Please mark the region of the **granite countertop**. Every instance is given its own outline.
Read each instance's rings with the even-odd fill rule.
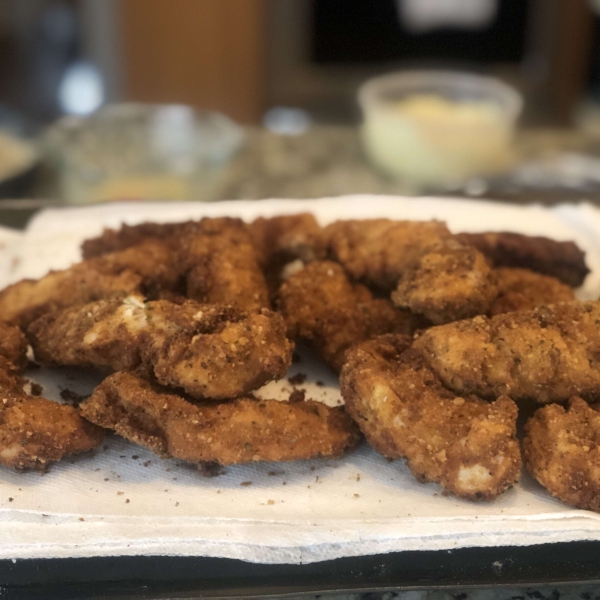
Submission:
[[[506,184],[506,180],[488,181],[456,190],[418,190],[404,182],[395,181],[378,172],[366,159],[361,146],[358,127],[352,126],[336,126],[316,125],[300,135],[278,135],[260,127],[245,127],[246,141],[244,146],[228,165],[211,177],[198,200],[213,201],[228,199],[293,198],[314,198],[361,193],[386,194],[421,194],[485,196],[519,203],[532,202],[552,203],[587,198],[600,203],[600,177],[593,187],[582,188],[572,184],[572,172],[566,186],[541,185],[542,189],[525,189]],[[574,129],[532,129],[519,132],[516,142],[516,154],[520,164],[561,156],[586,155],[596,159],[600,157],[600,141]],[[42,165],[32,186],[25,193],[39,205],[42,201],[53,204],[61,203],[57,174],[47,166]],[[0,201],[0,207],[7,206],[5,201]]]
[[[468,589],[463,590],[457,589],[449,591],[438,590],[432,591],[415,591],[336,595],[328,594],[317,596],[306,596],[288,597],[287,600],[600,600],[600,586],[584,585],[575,585],[571,586],[550,586]]]
[[[284,198],[314,198],[359,193],[388,194],[392,195],[429,193],[455,195],[486,196],[521,203],[533,201],[551,203],[580,199],[584,196],[600,203],[600,187],[582,190],[571,184],[566,187],[541,189],[513,189],[502,179],[460,190],[418,190],[405,183],[392,180],[377,171],[365,158],[360,141],[358,128],[347,126],[317,126],[296,137],[276,135],[264,129],[248,128],[246,146],[222,173],[209,200],[233,199]],[[549,128],[520,131],[516,141],[516,153],[520,164],[528,164],[532,161],[549,160],[556,156],[576,155],[600,156],[600,141],[573,129],[553,130]]]

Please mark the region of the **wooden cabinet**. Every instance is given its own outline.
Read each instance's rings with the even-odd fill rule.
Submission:
[[[264,110],[266,67],[266,11],[265,0],[121,0],[124,93],[127,99],[149,102],[178,102],[223,112],[243,123],[259,122]]]

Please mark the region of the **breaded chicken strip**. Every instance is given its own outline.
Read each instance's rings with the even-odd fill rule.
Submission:
[[[573,507],[600,512],[600,406],[591,407],[580,398],[575,397],[570,400],[568,409],[554,404],[539,409],[526,425],[526,436],[523,442],[523,454],[526,468],[550,493]]]
[[[19,325],[23,328],[43,314],[70,306],[82,304],[103,298],[122,297],[132,293],[139,293],[141,286],[141,277],[133,272],[125,271],[117,275],[111,276],[93,269],[77,266],[63,271],[54,271],[38,280],[26,279],[9,286],[0,292],[0,314],[5,321]]]
[[[551,494],[574,507],[600,512],[600,405],[590,406],[580,398],[575,397],[570,400],[568,409],[554,404],[540,408],[525,426],[526,435],[523,441],[523,458],[527,469]]]
[[[181,387],[193,397],[219,399],[236,397],[256,389],[269,381],[282,377],[291,363],[292,345],[286,337],[285,324],[281,316],[266,309],[244,313],[229,307],[201,304],[191,300],[178,304],[163,300],[145,302],[141,297],[129,297],[122,301],[102,301],[45,315],[30,325],[28,335],[37,359],[46,364],[111,367],[116,370],[143,366],[152,372],[161,384]]]
[[[151,450],[162,457],[174,457],[191,463],[214,462],[224,465],[262,461],[289,461],[321,457],[338,458],[357,443],[359,436],[358,429],[341,408],[330,408],[323,404],[312,401],[294,403],[244,398],[217,405],[195,405],[128,372],[119,372],[107,378],[81,406],[82,414],[91,421]]]
[[[532,399],[541,402],[564,401],[577,394],[588,400],[600,399],[600,302],[569,302],[522,312],[507,313],[489,318],[482,316],[429,329],[415,341],[413,346],[447,387],[459,394],[476,394],[489,399],[505,394],[514,399]]]
[[[324,228],[323,235],[329,257],[343,265],[346,270],[353,278],[386,291],[391,291],[396,287],[400,278],[407,268],[416,262],[427,249],[437,244],[451,235],[445,224],[438,221],[395,221],[387,219],[374,219],[370,220],[357,220],[337,221]]]
[[[0,320],[0,356],[19,368],[24,367],[27,361],[27,351],[28,343],[23,333],[18,327]],[[0,364],[0,369],[3,367]]]
[[[66,455],[85,452],[98,446],[103,438],[102,430],[83,419],[75,408],[26,394],[23,390],[24,381],[19,378],[11,365],[3,359],[0,365],[0,392],[2,399],[0,406],[0,464],[20,470],[29,469],[44,470],[50,463],[58,461]]]
[[[175,289],[179,279],[178,261],[168,246],[157,240],[148,240],[141,245],[81,262],[65,270],[51,272],[38,280],[22,280],[0,291],[0,315],[3,320],[17,324],[24,328],[32,321],[44,313],[105,298],[122,297],[132,293],[156,294],[163,290]]]
[[[488,232],[475,234],[469,233],[457,234],[462,240],[473,245],[488,258],[494,267],[515,267],[524,268],[554,277],[573,287],[579,287],[584,281],[589,271],[585,263],[585,253],[573,242],[561,242],[543,237],[530,236],[509,232]]]
[[[273,299],[283,279],[284,268],[288,265],[297,261],[304,263],[324,259],[326,251],[321,228],[312,214],[308,213],[301,213],[294,215],[286,215],[269,218],[257,217],[248,227],[255,246],[259,249],[260,255],[264,257],[262,266],[270,293]]]
[[[160,240],[148,239],[135,246],[101,256],[81,263],[81,268],[92,269],[111,275],[119,274],[125,271],[133,272],[141,277],[141,292],[148,297],[154,297],[165,291],[171,291],[178,290],[181,284],[182,270],[179,256],[174,252],[170,244]]]
[[[556,278],[538,273],[525,269],[505,267],[494,269],[495,278],[498,289],[498,295],[491,306],[489,314],[493,315],[516,311],[531,310],[538,307],[575,300],[573,289]]]
[[[473,396],[463,398],[446,389],[420,356],[409,347],[410,337],[386,335],[363,343],[349,350],[340,380],[347,411],[356,421],[370,444],[386,458],[405,458],[414,476],[421,482],[437,482],[447,491],[461,497],[476,500],[492,500],[518,480],[521,466],[520,452],[516,434],[517,408],[513,401],[503,395],[491,404]]]
[[[412,333],[421,321],[410,312],[394,308],[387,299],[375,299],[366,287],[351,283],[344,270],[339,264],[329,261],[314,261],[290,277],[281,285],[277,297],[278,309],[286,321],[289,337],[307,340],[315,350],[336,373],[341,369],[347,349],[354,344],[384,333]]]
[[[205,226],[201,232],[187,235],[180,240],[179,253],[187,275],[187,297],[203,303],[226,304],[242,310],[250,310],[270,307],[269,293],[264,275],[261,269],[258,253],[244,224],[236,221],[227,224],[213,221],[205,221]],[[212,229],[207,226],[210,222]]]
[[[201,234],[214,235],[225,232],[230,234],[234,231],[238,231],[245,240],[250,233],[247,225],[240,218],[224,217],[210,218],[206,217],[196,221],[192,220],[174,223],[159,223],[147,222],[132,226],[124,224],[118,229],[105,229],[101,235],[84,241],[81,247],[83,259],[86,259],[136,246],[150,239],[159,240],[177,250],[181,239],[190,235],[197,235]]]
[[[140,244],[159,243],[168,247],[173,264],[171,271],[175,277],[185,277],[186,283],[183,292],[187,297],[203,303],[227,304],[243,310],[250,310],[258,308],[268,308],[270,304],[267,286],[261,267],[264,258],[254,244],[247,225],[239,219],[222,217],[224,218],[204,218],[199,221],[190,221],[172,224],[145,223],[134,226],[123,225],[120,230],[105,230],[100,237],[85,241],[81,248],[85,257],[105,255],[107,251],[128,249],[133,252]]]
[[[325,247],[321,228],[313,215],[309,213],[302,213],[293,215],[285,215],[269,218],[259,217],[249,224],[249,231],[256,246],[261,249],[261,254],[267,257],[268,262],[275,262],[282,264],[298,259],[307,262],[325,258]]]
[[[487,313],[497,294],[497,288],[491,269],[482,254],[472,247],[452,238],[448,238],[427,249],[412,265],[408,266],[402,275],[398,286],[392,295],[392,300],[396,306],[421,314],[436,325]]]
[[[184,235],[196,232],[198,225],[198,221],[188,221],[175,223],[156,223],[148,222],[132,226],[124,224],[117,230],[105,228],[102,234],[98,237],[85,240],[81,247],[83,259],[88,259],[126,249],[135,246],[150,239],[160,240],[167,243],[176,245],[177,241]]]

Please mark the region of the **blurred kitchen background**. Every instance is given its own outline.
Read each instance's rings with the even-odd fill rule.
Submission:
[[[4,204],[35,202],[70,203],[139,198],[207,200],[276,197],[313,197],[366,192],[487,196],[518,201],[556,202],[571,199],[600,200],[600,0],[216,0],[0,0],[0,195]],[[517,90],[523,101],[523,110],[505,118],[518,120],[508,159],[494,169],[476,169],[459,178],[427,177],[427,142],[384,132],[389,160],[399,162],[399,169],[389,168],[378,157],[380,138],[366,142],[357,91],[364,82],[382,74],[427,69],[492,76]],[[420,123],[429,118],[449,153],[467,143],[460,130],[443,129],[442,120],[469,123],[475,113],[457,117],[451,105],[430,103],[415,110]],[[404,155],[423,143],[419,177],[412,177]],[[394,95],[392,109],[406,120],[408,114]],[[453,83],[451,102],[460,101]],[[469,107],[481,96],[466,96]],[[426,88],[425,99],[431,101],[431,87]]]

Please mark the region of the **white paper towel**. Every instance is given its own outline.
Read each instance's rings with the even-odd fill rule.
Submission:
[[[226,557],[266,563],[303,563],[342,557],[403,550],[446,549],[469,546],[522,545],[575,540],[600,540],[600,514],[567,508],[524,473],[520,483],[492,503],[473,503],[442,495],[438,485],[417,483],[401,460],[389,463],[365,444],[338,462],[320,460],[283,464],[264,463],[229,468],[219,477],[207,478],[188,465],[164,460],[115,436],[92,455],[79,456],[53,466],[47,474],[2,472],[0,480],[0,558],[61,557],[152,554]],[[426,198],[355,196],[341,198],[304,201],[277,200],[210,204],[180,203],[160,204],[128,203],[41,212],[18,241],[0,250],[0,264],[8,266],[0,285],[25,277],[39,277],[51,268],[62,268],[79,259],[79,242],[100,232],[103,227],[143,221],[175,221],[204,216],[228,215],[249,218],[310,210],[324,223],[335,219],[379,217],[446,220],[454,231],[509,230],[575,240],[587,253],[588,264],[593,271],[580,294],[582,298],[597,298],[600,291],[600,211],[587,204],[549,209],[537,206],[519,207],[479,201]],[[307,396],[333,405],[341,401],[335,377],[304,354],[301,363],[293,365],[290,375],[301,372],[309,375],[306,382],[296,387],[307,390]],[[95,375],[70,369],[50,371],[44,369],[27,374],[43,385],[45,396],[58,399],[62,388],[87,394],[98,380]],[[286,397],[293,387],[286,379],[259,391],[265,397]]]

